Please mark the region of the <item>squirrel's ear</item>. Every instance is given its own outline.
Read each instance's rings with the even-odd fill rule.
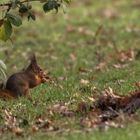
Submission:
[[[32,65],[37,65],[37,62],[35,54],[32,54],[30,58],[31,64]]]
[[[36,70],[37,65],[38,67],[36,58],[35,54],[32,54],[30,57],[30,63],[26,70],[26,71],[31,70]]]

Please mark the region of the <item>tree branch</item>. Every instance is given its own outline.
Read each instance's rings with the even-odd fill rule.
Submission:
[[[12,2],[7,2],[9,3],[0,4],[0,7],[7,7],[6,13],[7,13],[11,10],[12,6]],[[20,4],[31,2],[37,1],[41,1],[39,0],[22,0],[24,1],[20,1]]]
[[[0,3],[0,7],[11,7],[12,6],[12,2],[7,3],[1,4]],[[20,3],[24,3],[36,1],[40,1],[38,0],[23,0],[25,1],[21,1]]]

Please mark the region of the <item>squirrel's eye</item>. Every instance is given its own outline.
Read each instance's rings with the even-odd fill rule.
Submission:
[[[38,71],[43,72],[43,70],[41,69]]]

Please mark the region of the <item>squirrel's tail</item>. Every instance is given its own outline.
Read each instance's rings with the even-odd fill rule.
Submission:
[[[13,97],[11,92],[5,89],[4,90],[0,89],[0,98],[5,100],[10,99],[14,99],[14,97]]]

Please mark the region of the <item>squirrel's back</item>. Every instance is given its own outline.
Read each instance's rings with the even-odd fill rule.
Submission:
[[[19,72],[21,73],[16,73],[10,76],[7,81],[6,85],[6,89],[10,91],[11,91],[12,96],[16,97],[21,96],[22,96],[27,93],[28,89],[29,89],[29,85],[27,77],[25,73],[23,72]]]

